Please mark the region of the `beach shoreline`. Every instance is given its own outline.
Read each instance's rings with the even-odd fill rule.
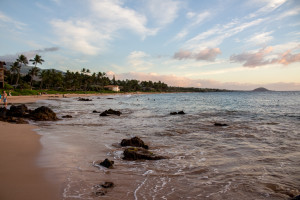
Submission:
[[[44,166],[44,167],[39,166],[38,161],[43,148],[41,141],[41,137],[43,137],[33,130],[39,127],[28,124],[17,124],[0,121],[0,156],[1,160],[0,165],[0,199],[4,199],[11,200],[15,199],[34,200],[39,200],[41,199],[48,200],[62,199],[62,183],[57,180],[52,179],[48,172],[52,170]],[[49,94],[39,95],[17,96],[8,96],[8,105],[35,103],[40,100],[83,97],[100,96],[129,95],[154,94],[152,93],[146,93],[137,92],[133,93],[114,93],[92,94]],[[4,106],[2,102],[0,107]]]
[[[156,94],[166,94],[163,92],[130,92],[126,93],[104,93],[84,94],[50,94],[36,95],[12,96],[8,96],[8,105],[15,104],[35,103],[37,101],[41,100],[54,99],[65,98],[82,97],[101,96],[106,96],[125,95],[137,95]],[[3,105],[2,101],[0,105],[3,106]]]

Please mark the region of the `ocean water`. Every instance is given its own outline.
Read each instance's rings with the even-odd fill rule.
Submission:
[[[98,96],[90,97],[93,101],[81,102],[74,98],[41,101],[32,106],[46,105],[53,109],[60,118],[64,115],[73,115],[72,119],[65,119],[55,122],[38,122],[38,133],[43,136],[41,140],[44,147],[38,161],[40,165],[49,169],[48,176],[62,183],[61,189],[62,199],[210,199],[240,199],[250,200],[271,199],[288,199],[300,193],[300,92],[229,92],[225,93],[189,93],[167,94],[132,95]],[[168,159],[153,161],[126,161],[122,159],[123,148],[118,145],[122,139],[138,136],[150,146],[150,151],[159,155],[167,156]],[[98,196],[94,194],[99,189],[98,185],[106,181],[114,182],[115,187],[107,190],[105,196]],[[123,115],[117,116],[102,117],[91,111],[96,110],[101,112],[110,108],[121,111]],[[114,169],[108,169],[95,165],[96,161],[102,161],[107,158],[115,162]],[[170,115],[170,111],[185,111],[185,115]],[[225,127],[214,126],[214,122],[225,123],[229,125]]]

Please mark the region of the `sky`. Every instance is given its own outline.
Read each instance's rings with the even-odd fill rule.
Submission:
[[[259,87],[265,87],[272,90],[300,90],[300,0],[212,0],[208,1],[196,0],[28,0],[0,0],[0,60],[9,61],[14,61],[18,55],[23,54],[29,58],[33,58],[35,54],[41,55],[45,62],[38,66],[43,69],[53,68],[61,70],[79,71],[83,68],[89,69],[93,72],[106,72],[109,77],[115,75],[116,79],[131,79],[161,81],[173,86],[249,90]]]

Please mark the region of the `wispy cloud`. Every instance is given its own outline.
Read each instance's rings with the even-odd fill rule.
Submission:
[[[287,51],[275,54],[272,54],[273,49],[274,48],[270,46],[259,50],[255,52],[248,52],[239,54],[235,54],[230,57],[231,62],[242,62],[244,67],[255,67],[273,64],[279,64],[288,65],[295,62],[300,62],[300,53],[295,53],[291,52],[294,51],[291,49],[287,50]],[[300,47],[299,45],[298,48]]]
[[[258,3],[262,3],[261,2],[266,5],[264,5],[259,9],[255,12],[250,14],[249,17],[251,18],[259,16],[257,15],[262,15],[268,13],[269,13],[275,10],[285,3],[288,0],[266,0],[258,2],[259,1],[255,0],[253,2],[254,5]]]
[[[250,37],[247,41],[249,43],[253,45],[264,46],[268,44],[268,43],[274,38],[270,35],[274,32],[272,31],[268,32],[257,33]]]
[[[171,41],[181,40],[182,39],[187,35],[188,35],[191,29],[196,26],[201,24],[211,16],[211,13],[209,11],[205,11],[198,14],[193,12],[188,12],[186,15],[186,16],[189,20],[188,25],[181,30]]]
[[[175,53],[173,57],[175,59],[181,60],[186,59],[204,60],[209,61],[215,61],[216,58],[218,54],[221,54],[221,50],[218,48],[209,48],[196,52],[194,52],[186,50],[180,50],[180,51]]]
[[[22,22],[20,22],[16,20],[15,20],[12,18],[6,15],[2,12],[0,10],[0,26],[1,24],[6,26],[8,27],[12,26],[17,29],[20,30],[22,30],[28,25]]]
[[[242,23],[236,20],[234,20],[222,26],[221,25],[217,25],[214,27],[204,32],[203,32],[192,38],[187,41],[184,46],[187,49],[193,49],[214,48],[220,45],[225,39],[233,36],[251,27],[258,25],[264,21],[266,19],[256,19],[251,21]]]

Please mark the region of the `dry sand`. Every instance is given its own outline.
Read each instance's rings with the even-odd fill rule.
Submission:
[[[4,122],[0,122],[0,160],[1,158],[0,167],[0,200],[11,200],[52,200],[59,199],[59,187],[45,178],[45,169],[39,168],[36,163],[38,155],[41,149],[40,138],[41,137],[31,130],[36,127],[26,124],[11,124]]]

